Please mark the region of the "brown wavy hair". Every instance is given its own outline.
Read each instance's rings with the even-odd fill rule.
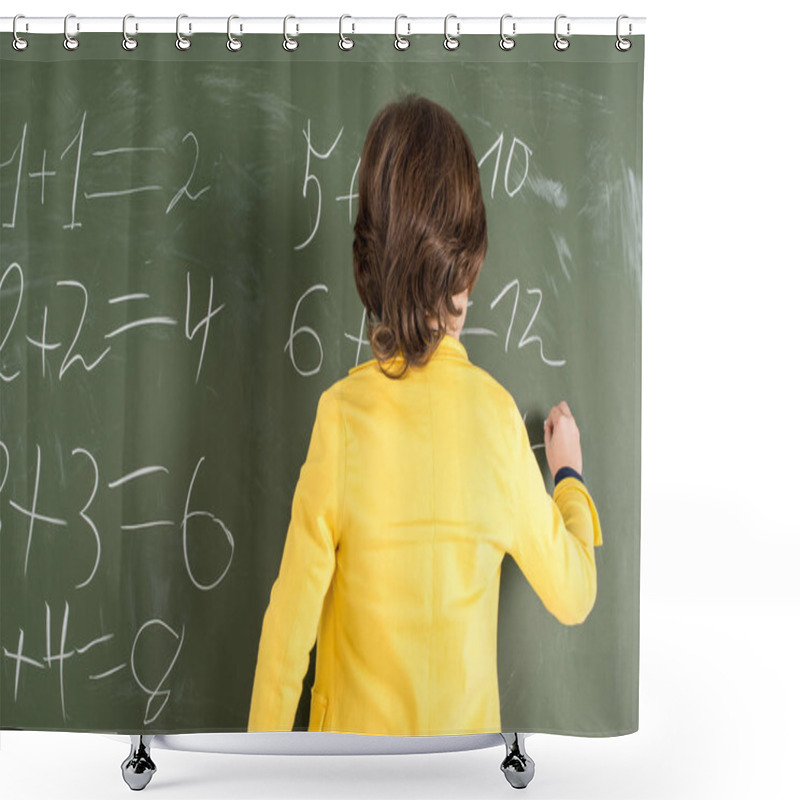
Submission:
[[[466,290],[473,291],[488,248],[487,226],[477,161],[467,136],[450,110],[413,92],[383,107],[372,121],[363,146],[358,178],[358,213],[354,229],[353,254],[356,289],[366,309],[370,344],[383,372],[390,377],[401,378],[410,366],[420,367],[427,363],[445,332],[447,316],[460,314],[451,297]],[[400,373],[386,371],[384,363],[401,354],[406,362]]]

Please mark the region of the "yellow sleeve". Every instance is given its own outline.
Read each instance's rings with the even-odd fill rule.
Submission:
[[[582,623],[593,608],[596,599],[597,581],[594,547],[602,544],[602,534],[595,504],[584,485],[577,478],[564,478],[555,488],[553,499],[547,494],[541,472],[531,447],[524,423],[515,405],[513,413],[514,423],[513,464],[515,468],[512,519],[513,531],[510,553],[545,606],[565,626]]]
[[[345,448],[344,423],[333,390],[329,389],[320,396],[306,460],[301,469],[294,495],[289,526],[278,576],[272,587],[268,606],[263,619],[247,731],[291,731],[304,677],[308,668],[310,651],[315,642],[322,606],[334,572],[344,486]]]

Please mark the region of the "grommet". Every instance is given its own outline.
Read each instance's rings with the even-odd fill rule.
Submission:
[[[452,51],[458,48],[460,43],[458,37],[460,30],[460,23],[457,22],[456,28],[457,32],[456,36],[454,37],[449,34],[447,28],[448,22],[450,18],[456,18],[457,14],[449,14],[445,17],[444,26],[444,30],[445,38],[443,44],[446,49]]]
[[[566,50],[569,46],[570,42],[565,38],[561,37],[558,31],[558,21],[562,18],[566,18],[567,15],[563,14],[558,14],[555,19],[554,28],[555,37],[554,44],[555,49],[562,51]],[[567,35],[570,35],[570,24],[568,21],[567,26]]]
[[[13,38],[12,45],[15,50],[20,51],[25,50],[28,45],[28,41],[18,36],[16,28],[18,19],[25,18],[21,13],[14,16],[12,26]]]
[[[282,44],[284,49],[288,51],[295,51],[299,45],[299,43],[297,39],[290,36],[287,31],[287,21],[290,19],[295,19],[295,17],[291,15],[284,16],[284,40]],[[297,27],[299,33],[299,24]]]
[[[631,40],[621,37],[620,32],[620,20],[630,18],[626,15],[621,15],[617,17],[616,32],[617,40],[615,43],[615,47],[622,52],[629,50],[631,48],[632,44]],[[629,30],[628,33],[631,34],[632,27],[630,22],[628,26]]]
[[[188,14],[179,14],[176,20],[176,32],[177,36],[176,43],[176,47],[180,50],[185,51],[191,46],[191,40],[183,36],[180,31],[180,20],[183,18],[188,18]],[[191,22],[189,28],[191,33]]]
[[[126,26],[128,18],[134,18],[134,14],[127,14],[123,17],[122,30],[123,37],[121,45],[126,51],[133,51],[138,45],[138,41],[134,38],[128,35],[126,31]]]
[[[232,35],[231,30],[231,20],[240,18],[236,15],[232,15],[228,17],[227,32],[228,40],[226,45],[230,52],[235,52],[241,49],[242,45],[242,41],[238,38]]]
[[[69,35],[67,28],[69,18],[75,18],[76,14],[66,14],[64,22],[64,34],[65,38],[63,44],[64,48],[71,51],[76,49],[79,45],[78,39]],[[79,33],[79,22],[76,26],[76,29]]]
[[[515,40],[511,37],[516,34],[515,23],[512,23],[512,36],[509,36],[504,33],[504,20],[513,16],[510,14],[504,14],[500,20],[500,40],[499,44],[500,48],[506,51],[513,49],[515,45]]]
[[[394,45],[396,49],[402,51],[408,49],[410,46],[410,39],[399,36],[398,28],[399,18],[407,18],[407,16],[402,14],[395,17],[395,40]],[[408,35],[410,35],[410,22],[408,25]]]
[[[355,43],[352,39],[345,37],[343,33],[343,21],[346,17],[352,19],[351,15],[345,14],[340,17],[339,24],[339,33],[340,39],[338,44],[341,50],[349,50],[353,48]],[[353,31],[356,29],[353,23]]]

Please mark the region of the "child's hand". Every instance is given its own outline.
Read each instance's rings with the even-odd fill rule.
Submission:
[[[570,467],[582,475],[582,455],[579,430],[566,401],[562,401],[559,405],[552,408],[545,422],[545,440],[546,456],[549,467],[554,477],[561,467]]]

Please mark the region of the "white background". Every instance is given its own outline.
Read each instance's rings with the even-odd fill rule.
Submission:
[[[110,0],[72,4],[31,2],[3,8],[3,15],[158,16],[340,16],[497,16],[552,16],[647,16],[644,93],[643,240],[643,395],[641,588],[640,731],[626,737],[603,739],[534,735],[527,742],[538,768],[527,795],[541,799],[797,798],[800,684],[796,655],[800,631],[800,507],[798,503],[800,258],[798,254],[798,156],[796,36],[800,21],[796,4],[759,4],[746,13],[731,4],[579,2],[498,6],[485,2],[390,4],[382,0],[334,5],[296,0],[289,4],[140,2],[134,6]],[[321,757],[233,756],[152,751],[159,769],[146,795],[164,798],[445,798],[510,797],[512,792],[498,768],[505,751],[501,748],[441,755]],[[101,798],[130,796],[118,770],[128,746],[100,735],[3,731],[0,746],[0,782],[4,798]]]

